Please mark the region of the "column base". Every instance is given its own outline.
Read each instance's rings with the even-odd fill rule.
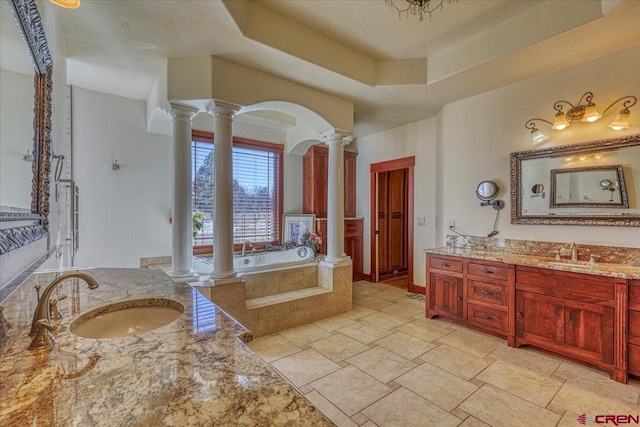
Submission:
[[[167,271],[166,273],[174,282],[179,283],[191,281],[199,279],[199,275],[194,269],[190,269],[185,271],[186,270],[176,272],[172,270]]]
[[[320,261],[320,265],[326,266],[331,268],[335,268],[347,266],[351,265],[352,263],[351,257],[347,256],[336,259],[332,259],[326,258],[324,259],[326,260]]]
[[[229,277],[215,277],[217,278],[210,277],[207,279],[201,281],[198,285],[206,286],[210,286],[223,285],[241,282],[244,282],[244,277],[239,275],[234,272],[234,275]]]

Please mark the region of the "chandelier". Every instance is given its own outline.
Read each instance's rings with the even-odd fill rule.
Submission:
[[[407,18],[410,12],[413,16],[418,15],[420,20],[422,21],[425,15],[429,15],[430,21],[432,13],[438,9],[443,10],[443,5],[445,2],[450,3],[459,1],[457,0],[385,0],[385,4],[390,6],[398,12],[399,18],[401,18],[402,13],[406,13]]]

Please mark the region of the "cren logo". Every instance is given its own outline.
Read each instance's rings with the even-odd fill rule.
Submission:
[[[587,417],[586,414],[582,414],[578,416],[577,419],[578,422],[583,425],[586,425],[587,421]]]

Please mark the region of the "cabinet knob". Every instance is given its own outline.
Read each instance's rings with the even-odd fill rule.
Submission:
[[[494,272],[492,270],[482,269],[481,271],[484,273],[493,274]]]
[[[518,318],[524,317],[523,316],[522,312],[517,312],[516,315]]]
[[[450,267],[450,264],[446,263],[443,263],[442,266],[446,267]]]
[[[483,314],[484,315],[479,316],[482,318],[488,320],[493,320],[493,317]]]
[[[459,301],[462,301],[462,297],[461,296],[457,296],[457,298],[455,298]]]
[[[481,294],[491,296],[493,295],[493,293],[483,289],[483,290],[480,291]]]

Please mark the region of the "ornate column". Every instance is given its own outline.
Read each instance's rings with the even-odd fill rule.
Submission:
[[[192,197],[191,144],[192,119],[198,112],[197,108],[170,102],[169,112],[173,119],[173,183],[172,230],[172,257],[171,268],[167,273],[170,277],[178,279],[188,279],[198,277],[192,266]]]
[[[239,110],[237,106],[216,101],[212,112],[214,119],[214,136],[215,140],[214,157],[214,194],[215,198],[214,209],[213,252],[213,269],[210,275],[212,280],[232,278],[236,276],[233,266],[233,183],[232,150],[233,139],[232,134],[232,122],[234,114]]]
[[[327,253],[326,262],[333,263],[341,262],[344,258],[344,150],[344,146],[348,145],[352,140],[351,136],[344,132],[338,130],[334,130],[323,134],[325,138],[325,142],[328,146],[329,155],[328,166],[328,191],[327,234]]]

